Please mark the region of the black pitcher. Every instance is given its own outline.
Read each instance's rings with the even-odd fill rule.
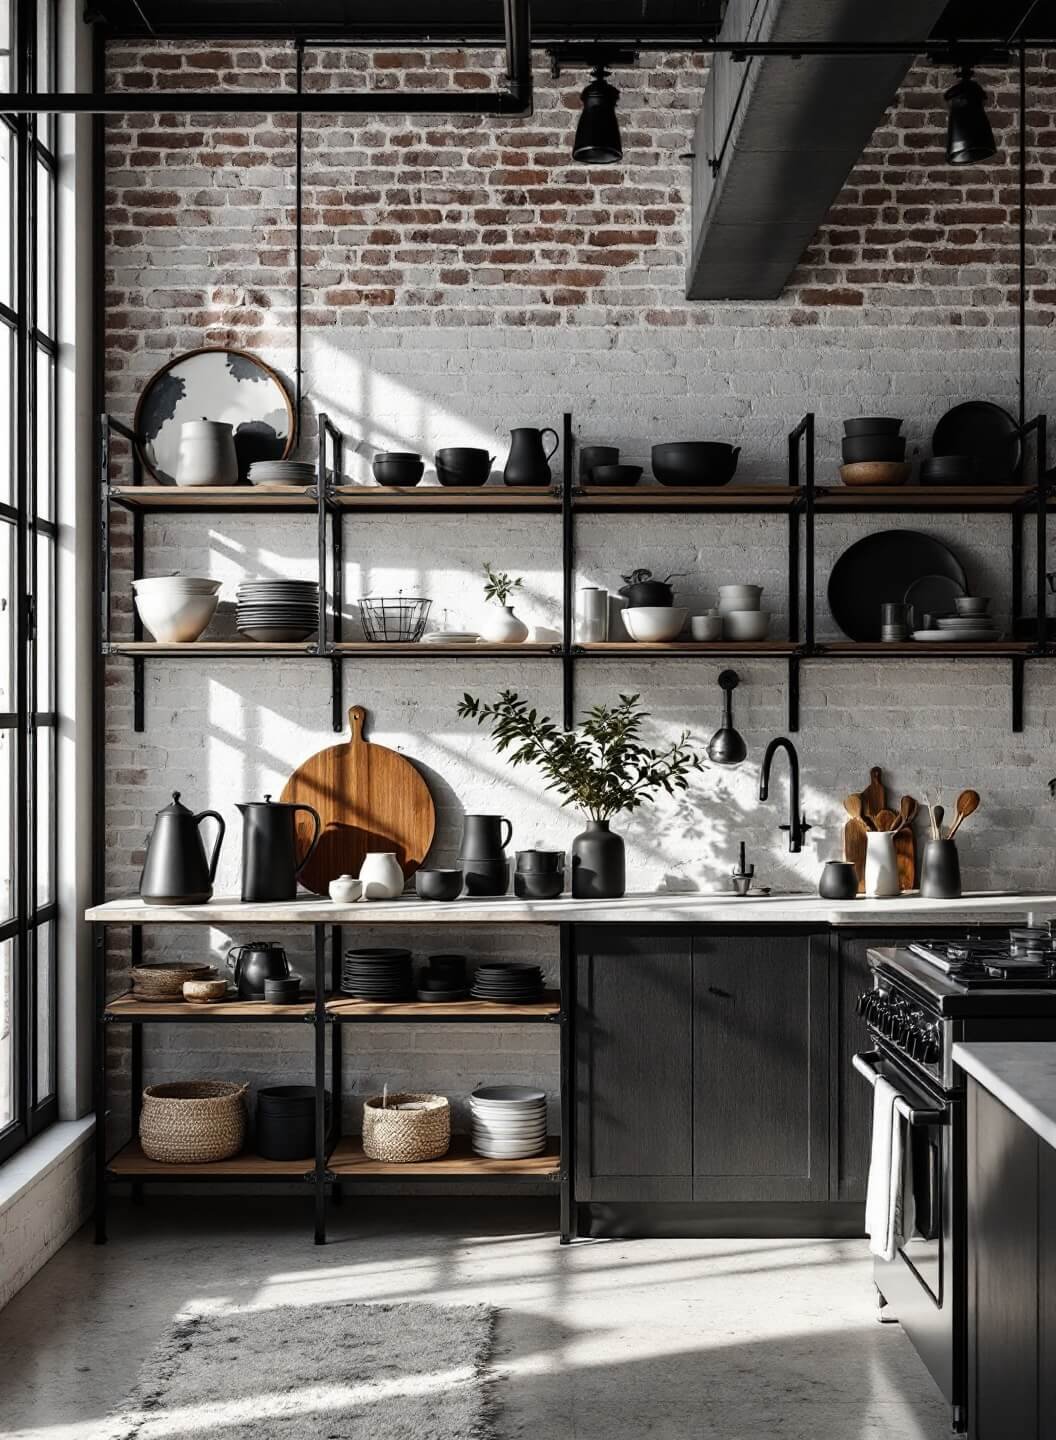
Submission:
[[[313,853],[319,840],[322,826],[319,814],[309,805],[272,802],[270,795],[265,795],[263,802],[244,802],[236,806],[243,815],[242,901],[247,902],[280,901],[296,898],[297,877]],[[311,815],[314,822],[314,832],[307,850],[298,863],[296,855],[296,834],[295,817],[299,810]]]
[[[559,442],[558,433],[549,427],[542,430],[525,427],[513,429],[511,433],[511,445],[503,475],[504,483],[508,486],[546,486],[551,484],[552,478],[549,461],[557,449]],[[544,448],[543,437],[548,434],[553,436],[553,445],[549,453]]]
[[[149,838],[139,887],[141,898],[153,904],[203,904],[210,899],[226,823],[217,811],[207,810],[194,814],[180,802],[180,792],[173,792],[172,803],[157,813],[153,830]],[[219,826],[211,856],[207,859],[199,827],[204,818],[213,818]]]
[[[459,854],[462,859],[505,861],[505,848],[512,836],[512,824],[507,818],[497,815],[474,815],[464,816],[462,842]]]
[[[286,978],[292,974],[284,948],[276,942],[262,941],[253,941],[230,949],[226,961],[228,970],[232,973],[240,997],[249,1000],[259,1000],[264,998],[264,989],[266,980]]]

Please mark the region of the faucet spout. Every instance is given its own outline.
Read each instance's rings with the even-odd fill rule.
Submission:
[[[789,833],[789,852],[799,854],[807,831],[811,828],[802,814],[800,806],[800,778],[798,754],[794,745],[787,737],[779,736],[770,741],[765,751],[760,772],[759,801],[768,801],[771,770],[774,757],[779,750],[783,750],[788,757],[789,779],[789,824],[779,827]]]

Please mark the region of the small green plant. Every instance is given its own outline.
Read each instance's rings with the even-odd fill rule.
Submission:
[[[466,693],[458,708],[459,717],[475,719],[478,725],[490,724],[496,752],[509,755],[511,765],[535,764],[547,779],[546,789],[560,794],[562,806],[574,806],[596,822],[638,809],[643,803],[654,801],[661,792],[669,794],[688,789],[690,773],[704,768],[703,758],[690,747],[688,731],[662,752],[643,745],[639,731],[649,714],[639,705],[639,695],[620,695],[618,705],[597,705],[588,712],[577,731],[567,732],[529,706],[512,691],[502,691],[495,703],[484,703]]]
[[[515,591],[521,589],[523,582],[522,578],[512,578],[508,573],[495,571],[489,562],[485,562],[483,567],[486,579],[484,587],[484,592],[486,600],[495,600],[504,606],[509,604]]]

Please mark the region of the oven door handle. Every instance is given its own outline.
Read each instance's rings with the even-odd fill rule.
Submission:
[[[949,1124],[950,1117],[948,1108],[915,1108],[900,1093],[895,1100],[895,1110],[912,1126],[935,1126]],[[852,1062],[854,1069],[874,1086],[881,1077],[877,1065],[883,1058],[877,1050],[852,1055]]]

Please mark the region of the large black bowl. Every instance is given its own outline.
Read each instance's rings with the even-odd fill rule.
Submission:
[[[731,482],[736,469],[740,448],[719,442],[665,442],[652,447],[651,458],[653,473],[658,482],[665,485],[698,486],[720,486]]]
[[[856,437],[868,435],[898,435],[901,429],[902,419],[894,417],[860,417],[843,421],[845,436],[850,437]]]
[[[387,452],[374,455],[372,470],[375,478],[382,486],[413,486],[419,483],[424,473],[424,461],[415,453]]]
[[[494,458],[485,450],[467,447],[449,447],[438,450],[433,456],[438,480],[441,485],[453,487],[464,486],[483,486],[489,478]]]
[[[848,436],[842,441],[842,453],[845,464],[892,461],[904,461],[906,444],[905,436],[884,434],[873,434],[874,435]]]

